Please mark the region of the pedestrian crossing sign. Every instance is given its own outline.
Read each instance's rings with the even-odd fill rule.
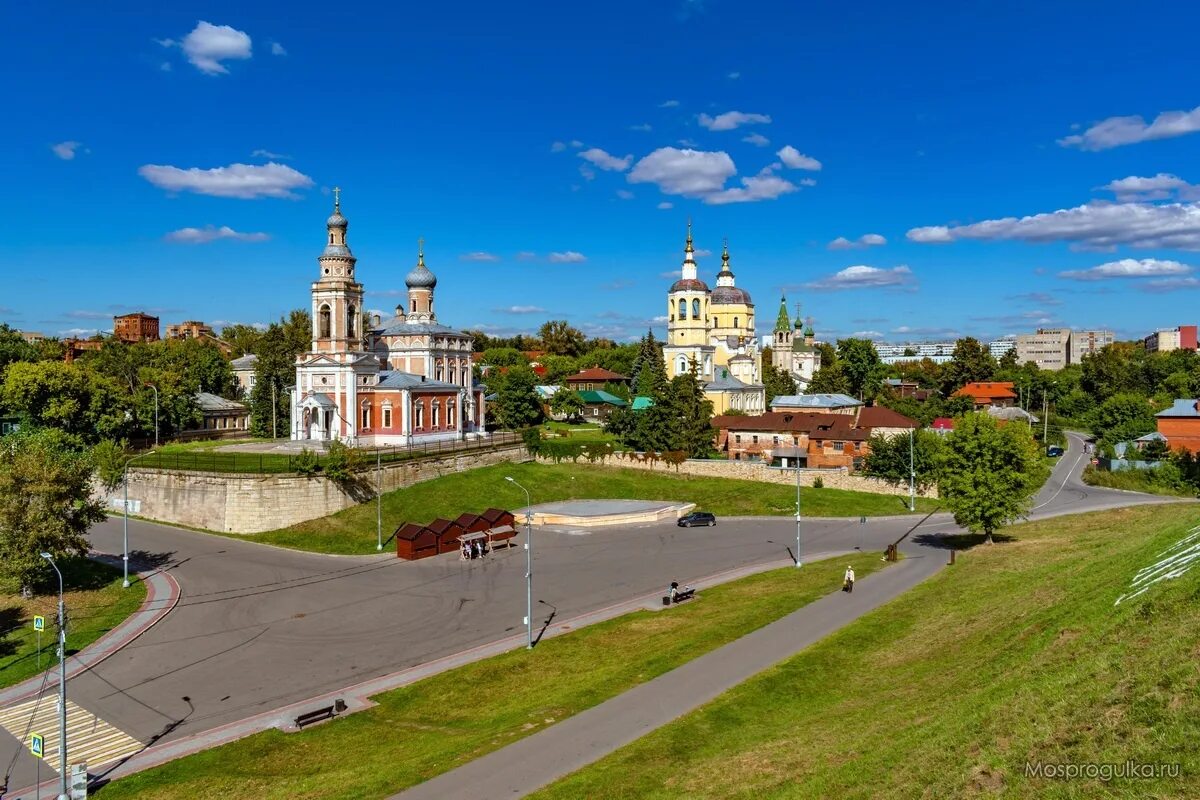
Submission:
[[[45,628],[45,617],[40,615],[36,615],[33,619],[33,625],[35,631],[43,631]]]
[[[37,758],[43,758],[44,752],[44,739],[42,735],[34,733],[31,736],[29,747],[33,756]]]

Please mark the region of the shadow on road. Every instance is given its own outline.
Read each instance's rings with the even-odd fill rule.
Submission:
[[[111,773],[130,760],[154,745],[186,722],[189,717],[195,712],[195,708],[189,696],[184,696],[180,699],[188,705],[188,712],[181,717],[171,720],[156,734],[147,741],[140,750],[125,757],[114,763],[105,771],[89,778],[88,793],[97,792],[109,783]]]

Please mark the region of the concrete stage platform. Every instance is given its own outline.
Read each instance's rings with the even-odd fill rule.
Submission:
[[[631,524],[644,524],[676,519],[696,508],[694,503],[675,503],[663,501],[607,500],[571,500],[534,505],[530,508],[533,525],[557,525],[581,527],[592,527]],[[526,508],[521,508],[513,511],[516,520],[514,524],[518,527],[524,523]]]

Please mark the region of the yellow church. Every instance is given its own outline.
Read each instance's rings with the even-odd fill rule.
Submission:
[[[681,275],[669,288],[667,300],[668,333],[663,349],[667,375],[671,377],[689,373],[694,362],[698,379],[703,383],[706,397],[712,401],[715,415],[735,410],[751,414],[763,413],[765,409],[765,391],[761,381],[761,354],[755,330],[755,308],[749,293],[735,285],[727,242],[723,248],[722,263],[715,287],[711,289],[698,276],[691,226],[689,219]]]

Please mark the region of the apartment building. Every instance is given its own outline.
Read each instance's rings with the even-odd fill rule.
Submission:
[[[1016,336],[1017,363],[1023,364],[1032,362],[1042,369],[1051,370],[1060,370],[1070,363],[1070,350],[1071,330],[1067,328],[1038,329],[1034,334],[1024,334]]]
[[[1070,339],[1070,359],[1069,363],[1074,364],[1081,363],[1084,356],[1096,353],[1105,346],[1113,344],[1115,340],[1115,333],[1110,330],[1080,330],[1071,332]]]
[[[1177,327],[1173,329],[1159,329],[1143,339],[1144,346],[1147,352],[1167,352],[1179,349],[1197,350],[1197,325],[1187,325]]]

